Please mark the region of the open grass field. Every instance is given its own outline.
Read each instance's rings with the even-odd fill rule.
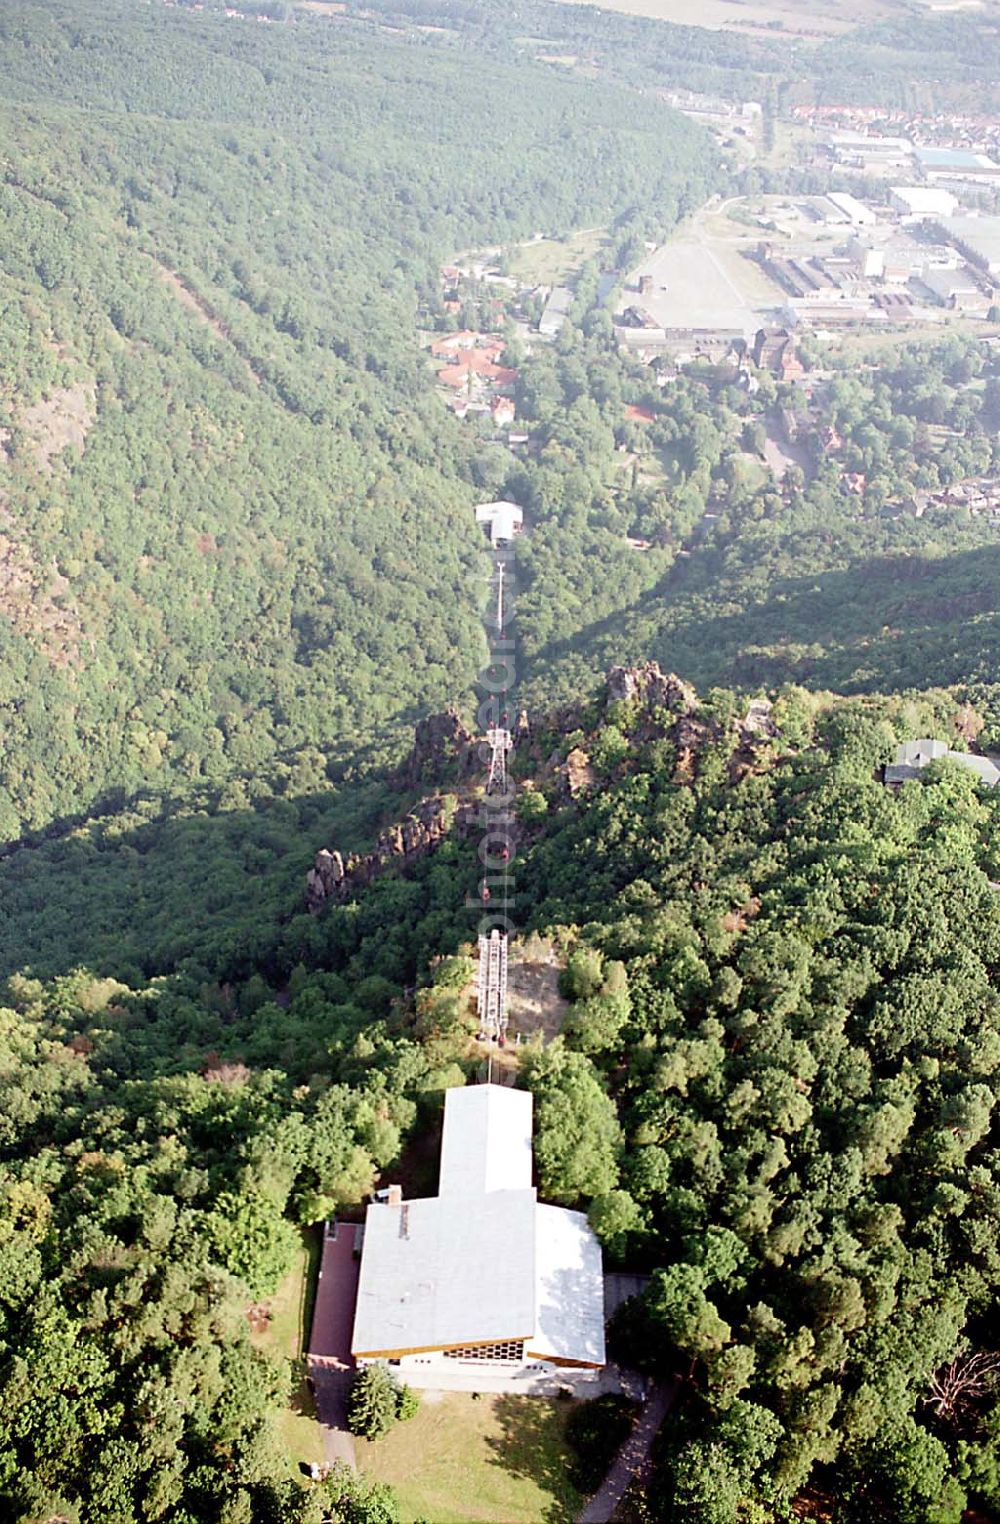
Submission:
[[[608,9],[679,24],[754,33],[782,34],[819,40],[848,31],[852,28],[906,12],[909,8],[905,0],[810,0],[806,5],[800,0],[584,0]]]
[[[570,278],[609,241],[603,229],[589,229],[568,236],[564,239],[542,239],[519,245],[510,253],[509,266],[511,275],[528,284],[558,284]]]
[[[421,1519],[443,1524],[573,1524],[583,1501],[566,1477],[571,1454],[564,1438],[565,1421],[574,1403],[526,1397],[445,1393],[430,1401],[424,1393],[419,1413],[376,1443],[357,1441],[358,1463],[361,1470],[394,1487],[399,1498],[403,1524]]]
[[[939,317],[930,317],[927,322],[914,323],[891,332],[844,334],[830,350],[859,363],[877,362],[882,355],[902,345],[921,342],[938,342],[954,333],[964,337],[981,339],[1000,334],[998,325],[964,317],[959,314],[941,312]]]
[[[270,1318],[266,1325],[252,1334],[252,1341],[258,1347],[287,1360],[296,1360],[306,1348],[320,1251],[320,1232],[303,1231],[295,1264],[268,1302]],[[303,1378],[294,1391],[290,1407],[280,1417],[279,1428],[288,1452],[291,1470],[298,1475],[301,1463],[322,1463],[325,1458],[322,1437],[310,1392]]]

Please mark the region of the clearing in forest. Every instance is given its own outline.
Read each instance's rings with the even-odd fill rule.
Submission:
[[[72,445],[82,449],[87,435],[96,415],[96,388],[93,382],[78,381],[69,386],[51,389],[47,397],[28,407],[20,415],[18,421],[27,439],[27,452],[38,469],[50,474],[53,460],[65,449]]]
[[[905,15],[910,10],[906,0],[811,0],[807,7],[799,0],[583,0],[605,8],[676,24],[756,34],[789,35],[818,41],[876,21]]]
[[[567,1480],[572,1456],[565,1438],[566,1418],[577,1404],[568,1400],[547,1401],[538,1397],[452,1393],[421,1393],[421,1408],[413,1419],[399,1424],[380,1442],[357,1441],[358,1464],[363,1472],[392,1485],[397,1492],[403,1524],[422,1519],[441,1524],[534,1524],[543,1519],[550,1524],[570,1524],[577,1516],[583,1500]]]
[[[550,945],[532,936],[523,946],[513,945],[508,966],[508,1007],[511,1034],[520,1033],[523,1041],[540,1032],[548,1042],[558,1034],[570,1006],[559,990],[558,983],[562,965]]]
[[[563,239],[542,238],[521,243],[509,252],[508,265],[511,276],[527,285],[551,285],[563,283],[573,276],[609,242],[606,232],[599,227],[569,234]]]

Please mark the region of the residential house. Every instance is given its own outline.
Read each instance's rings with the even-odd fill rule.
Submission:
[[[758,369],[766,370],[783,380],[790,380],[805,374],[804,367],[796,352],[794,337],[787,328],[769,330],[759,329],[755,337],[752,353],[753,360]]]

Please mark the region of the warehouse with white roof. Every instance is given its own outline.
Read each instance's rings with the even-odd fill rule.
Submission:
[[[360,1363],[383,1359],[398,1367],[400,1377],[412,1386],[545,1393],[557,1386],[585,1386],[596,1381],[605,1362],[602,1250],[582,1213],[539,1203],[532,1183],[532,1094],[490,1083],[447,1091],[438,1196],[406,1201],[397,1187],[367,1209],[351,1354]]]
[[[954,214],[958,203],[956,197],[949,191],[933,186],[900,186],[891,187],[889,199],[891,206],[903,216],[915,219],[949,217]]]

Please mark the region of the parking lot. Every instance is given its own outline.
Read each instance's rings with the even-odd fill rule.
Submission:
[[[637,286],[641,276],[650,275],[654,288],[637,304],[634,289],[626,294],[625,305],[638,304],[662,327],[735,328],[751,334],[783,304],[783,294],[742,251],[760,243],[761,233],[707,208],[697,214],[685,228],[641,262],[629,277],[629,286]]]

